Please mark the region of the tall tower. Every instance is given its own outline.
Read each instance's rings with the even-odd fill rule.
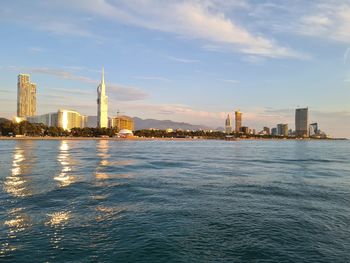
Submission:
[[[295,112],[295,128],[296,136],[299,137],[308,137],[309,135],[309,123],[308,125],[309,119],[308,112],[308,108],[297,108]]]
[[[17,116],[20,117],[28,117],[36,115],[36,84],[30,82],[30,75],[26,74],[20,74],[19,76],[18,74],[17,91]]]
[[[225,132],[227,133],[231,133],[232,131],[232,127],[231,118],[229,114],[228,114],[226,119],[225,122]]]
[[[106,91],[104,77],[104,68],[102,68],[102,76],[100,85],[98,86],[97,93],[98,97],[97,102],[97,127],[102,128],[108,128],[108,98],[105,94]]]
[[[240,130],[242,126],[242,113],[239,111],[235,111],[235,132],[238,132],[236,133],[240,132]]]

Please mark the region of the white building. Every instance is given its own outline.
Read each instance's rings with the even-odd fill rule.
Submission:
[[[31,123],[41,123],[47,126],[59,127],[69,131],[73,128],[84,128],[86,125],[86,117],[75,111],[71,110],[59,109],[58,112],[50,113],[42,115],[34,116],[25,118]]]
[[[102,77],[100,85],[98,86],[97,93],[98,97],[97,102],[97,127],[102,128],[108,128],[108,98],[105,93],[106,91],[105,83],[104,78],[104,67],[102,70]]]

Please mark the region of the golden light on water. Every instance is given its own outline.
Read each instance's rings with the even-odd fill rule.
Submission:
[[[25,175],[29,173],[31,168],[31,164],[30,160],[27,160],[26,155],[30,157],[30,152],[23,147],[23,142],[19,142],[15,149],[14,154],[13,152],[12,166],[10,170],[11,173],[5,178],[4,187],[4,191],[16,197],[24,197],[30,195],[30,191],[27,187],[27,181]]]
[[[99,173],[97,171],[95,175],[96,179],[104,180],[106,179],[110,179],[127,178],[131,178],[132,176],[132,174],[115,174]]]
[[[54,177],[54,180],[58,181],[60,184],[60,186],[64,187],[68,186],[74,182],[75,178],[68,173],[72,170],[71,165],[71,159],[70,154],[69,152],[70,148],[67,142],[68,141],[61,141],[61,142],[59,154],[57,158],[57,160],[61,165],[61,171],[58,175]]]
[[[50,214],[48,214],[49,219],[46,223],[47,225],[54,226],[61,226],[66,224],[71,217],[71,212],[69,211],[60,211],[62,212],[57,212]]]
[[[120,213],[124,211],[125,209],[118,207],[117,207],[98,206],[97,206],[95,210],[99,213],[98,214],[95,219],[97,222],[104,221],[109,219],[113,220],[117,219],[121,217]]]

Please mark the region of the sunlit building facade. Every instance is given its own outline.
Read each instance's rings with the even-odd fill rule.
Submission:
[[[111,119],[111,126],[112,128],[116,128],[118,132],[122,130],[127,130],[134,131],[134,129],[135,131],[134,122],[133,118],[126,116],[118,116]]]
[[[108,128],[108,98],[105,93],[106,91],[105,83],[104,78],[104,69],[102,69],[102,76],[100,85],[98,86],[97,93],[98,97],[97,102],[97,127],[102,128]]]
[[[242,112],[238,111],[236,111],[235,114],[235,132],[237,132],[237,133],[241,131],[242,123]]]
[[[69,131],[73,128],[83,128],[83,116],[79,113],[75,111],[69,110],[64,110],[60,109],[57,113],[57,127],[59,127]]]
[[[35,116],[36,114],[36,84],[30,82],[30,75],[26,74],[20,74],[19,76],[18,74],[17,91],[17,115],[18,117],[22,117]]]
[[[288,136],[289,131],[288,130],[288,124],[278,124],[277,127],[277,135],[284,136]]]
[[[308,108],[298,108],[300,109],[296,109],[295,116],[295,133],[297,137],[308,137],[309,135],[309,124]]]
[[[31,123],[41,123],[47,126],[59,127],[69,131],[73,128],[84,128],[86,123],[86,116],[82,115],[76,111],[70,110],[61,109],[57,111],[59,112],[50,113],[42,115],[27,117],[27,121]]]

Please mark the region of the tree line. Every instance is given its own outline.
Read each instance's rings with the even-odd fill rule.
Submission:
[[[105,136],[112,137],[117,134],[117,128],[94,128],[90,127],[82,128],[74,128],[69,131],[59,127],[49,127],[43,124],[37,123],[31,123],[27,121],[23,121],[19,123],[16,123],[5,119],[1,119],[0,124],[0,136],[16,136],[20,135],[27,136],[41,136],[64,137],[68,136],[79,137],[98,137]],[[237,138],[243,137],[246,138],[258,138],[275,139],[292,138],[290,137],[277,136],[269,135],[255,135],[236,133],[227,134],[221,131],[206,131],[202,130],[192,131],[175,130],[171,132],[165,130],[151,129],[144,129],[142,130],[138,130],[134,132],[135,136],[150,138],[192,138],[215,139],[225,139],[230,136]]]
[[[64,128],[58,127],[47,126],[39,123],[31,123],[27,121],[23,121],[19,123],[17,123],[7,120],[3,120],[5,121],[0,122],[0,136],[16,136],[20,135],[27,136],[41,136],[64,137],[68,136],[81,137],[95,137],[106,136],[113,137],[116,133],[116,128],[74,128],[69,131],[62,129]]]

